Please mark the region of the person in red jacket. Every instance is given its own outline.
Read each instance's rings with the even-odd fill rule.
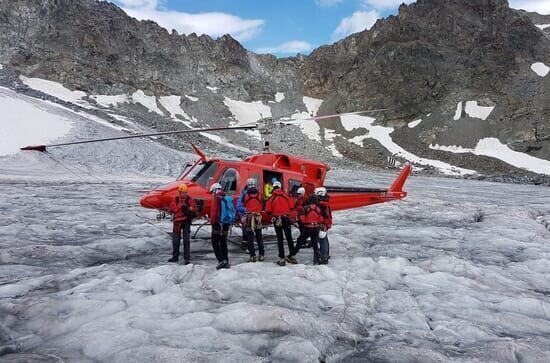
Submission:
[[[278,242],[279,258],[278,265],[282,266],[286,266],[283,236],[283,231],[289,247],[289,254],[294,248],[294,244],[292,236],[290,215],[291,211],[291,202],[288,195],[281,189],[281,183],[277,181],[273,183],[273,189],[271,197],[268,200],[266,204],[266,213],[273,218],[272,219],[277,237]]]
[[[327,264],[330,256],[328,235],[328,231],[332,225],[332,214],[329,202],[330,202],[330,199],[326,189],[327,188],[322,187],[315,189],[315,194],[319,200],[319,205],[321,209],[323,216],[324,220],[320,229],[319,235],[320,255],[320,264]]]
[[[222,209],[221,207],[222,199],[225,195],[225,193],[222,189],[222,187],[219,183],[215,183],[211,186],[210,190],[212,194],[210,208],[210,219],[212,231],[211,237],[213,249],[218,262],[216,269],[230,268],[228,257],[227,238],[230,225],[221,222],[221,213]]]
[[[172,245],[173,249],[172,256],[167,262],[176,262],[179,260],[180,242],[183,236],[183,246],[184,264],[190,264],[190,229],[193,218],[196,216],[197,208],[194,199],[187,195],[187,185],[183,184],[178,187],[179,193],[169,206],[169,210],[173,215],[173,224]]]
[[[262,232],[262,217],[261,213],[263,209],[263,198],[256,185],[256,180],[252,178],[247,180],[247,189],[242,201],[242,205],[245,211],[245,217],[243,220],[247,237],[248,248],[250,256],[249,262],[264,261],[265,252],[264,248]],[[259,255],[260,256],[256,257],[254,243],[255,236],[258,245]]]
[[[298,239],[295,247],[287,259],[287,261],[294,264],[297,263],[295,256],[306,242],[307,238],[311,238],[312,246],[314,251],[313,260],[314,264],[320,264],[320,258],[318,242],[319,231],[324,219],[317,197],[313,194],[307,201],[302,211],[298,217],[303,225],[303,229]]]

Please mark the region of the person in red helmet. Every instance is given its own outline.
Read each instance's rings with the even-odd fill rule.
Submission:
[[[321,208],[320,208],[318,199],[315,195],[311,195],[306,202],[299,216],[300,221],[303,225],[303,229],[298,239],[295,247],[291,253],[287,258],[287,261],[294,264],[298,262],[294,257],[305,244],[307,239],[311,238],[312,245],[314,253],[313,258],[314,264],[320,264],[320,258],[318,242],[319,231],[324,219]]]
[[[173,223],[172,246],[173,247],[172,256],[167,262],[176,262],[179,260],[180,244],[180,240],[183,239],[183,246],[184,264],[190,264],[190,229],[193,218],[196,216],[197,208],[195,201],[187,193],[187,185],[183,184],[178,187],[179,193],[171,203],[168,210],[173,214]]]
[[[281,189],[282,184],[278,181],[273,182],[273,189],[271,197],[268,200],[266,204],[266,213],[273,218],[272,219],[277,237],[278,242],[279,258],[278,265],[282,266],[286,266],[283,236],[283,232],[289,247],[289,254],[294,248],[294,243],[292,238],[290,213],[291,213],[291,204],[289,196]]]
[[[264,261],[265,252],[264,248],[262,232],[262,213],[264,200],[257,188],[256,181],[253,177],[247,180],[247,189],[242,201],[242,205],[245,211],[245,217],[243,220],[246,232],[250,257],[249,262]],[[259,255],[257,258],[254,245],[255,238],[258,245]]]

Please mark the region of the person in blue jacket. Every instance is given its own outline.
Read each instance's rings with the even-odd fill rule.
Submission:
[[[245,212],[246,214],[245,208],[243,204],[243,199],[246,194],[247,188],[246,184],[242,190],[240,197],[238,198],[237,207],[237,211],[238,215],[241,220],[242,236],[241,248],[244,250],[247,250],[248,246],[246,232],[244,226],[244,222],[242,222],[242,219],[245,218]]]

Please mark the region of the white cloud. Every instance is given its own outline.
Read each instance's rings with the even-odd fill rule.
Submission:
[[[314,0],[317,5],[323,7],[331,7],[338,4],[342,2],[344,0]]]
[[[365,7],[369,7],[373,8],[377,10],[383,10],[396,8],[403,3],[404,3],[408,4],[413,2],[416,0],[363,0],[363,6]]]
[[[119,0],[119,2],[123,5],[121,6],[132,8],[145,8],[154,9],[158,6],[159,2],[158,0]]]
[[[308,42],[295,40],[293,41],[286,42],[275,47],[268,47],[260,48],[255,51],[258,53],[267,53],[271,54],[275,53],[286,54],[291,54],[302,53],[310,51],[314,46]]]
[[[537,12],[541,14],[550,14],[550,0],[510,0],[509,3],[512,8],[521,9],[529,11],[533,11]]]
[[[374,25],[376,21],[380,16],[378,12],[374,10],[370,11],[360,11],[354,12],[351,16],[343,18],[340,22],[338,26],[335,30],[332,35],[332,40],[337,40],[345,37],[353,33],[359,32],[366,29],[370,29]]]
[[[207,34],[213,37],[218,37],[228,33],[236,39],[240,41],[250,40],[260,33],[265,22],[261,19],[243,19],[237,16],[225,13],[217,12],[213,12],[194,14],[163,9],[159,7],[161,3],[159,0],[119,0],[124,11],[131,16],[141,20],[152,20],[168,30],[176,29],[179,33],[186,34],[195,33],[200,34]]]

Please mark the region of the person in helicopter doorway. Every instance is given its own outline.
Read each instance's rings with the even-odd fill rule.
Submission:
[[[303,225],[303,229],[298,239],[295,247],[287,258],[287,262],[294,264],[298,263],[295,257],[300,250],[305,244],[308,238],[311,238],[311,241],[313,249],[313,264],[320,264],[320,257],[318,241],[320,227],[324,220],[317,196],[313,193],[307,200],[299,216],[300,221]]]
[[[264,197],[266,200],[270,198],[272,194],[274,186],[274,183],[278,181],[277,178],[273,177],[271,181],[266,182],[264,186]]]
[[[289,196],[281,189],[281,182],[277,181],[273,183],[274,190],[273,188],[272,196],[266,201],[266,213],[272,218],[278,242],[279,260],[277,263],[280,266],[286,266],[283,236],[283,232],[287,241],[289,249],[289,254],[294,248],[294,244],[292,236],[290,215],[291,211],[291,204]]]
[[[197,207],[195,201],[187,193],[188,185],[183,184],[178,187],[179,193],[171,203],[168,210],[173,214],[172,252],[172,256],[167,262],[176,262],[179,260],[180,246],[180,240],[183,239],[183,250],[184,264],[186,265],[190,263],[190,231],[192,220],[196,217]]]
[[[329,243],[328,236],[328,231],[332,226],[332,214],[331,209],[329,204],[330,200],[329,196],[325,187],[315,188],[315,195],[317,196],[324,220],[320,228],[319,236],[320,256],[320,264],[327,264],[330,257]]]
[[[242,202],[245,212],[245,217],[243,222],[246,232],[248,244],[248,248],[250,255],[249,262],[264,261],[265,253],[262,232],[262,217],[261,213],[263,209],[263,205],[264,201],[260,192],[258,191],[255,179],[251,178],[247,180],[247,190]],[[255,238],[258,245],[259,255],[260,256],[256,257],[254,242]]]
[[[227,243],[228,233],[230,227],[233,221],[224,221],[224,204],[228,203],[225,193],[222,189],[222,187],[219,183],[215,183],[211,186],[210,191],[212,194],[210,212],[210,220],[212,228],[212,235],[211,235],[213,250],[218,262],[216,269],[230,268]],[[232,201],[230,202],[232,206]]]

